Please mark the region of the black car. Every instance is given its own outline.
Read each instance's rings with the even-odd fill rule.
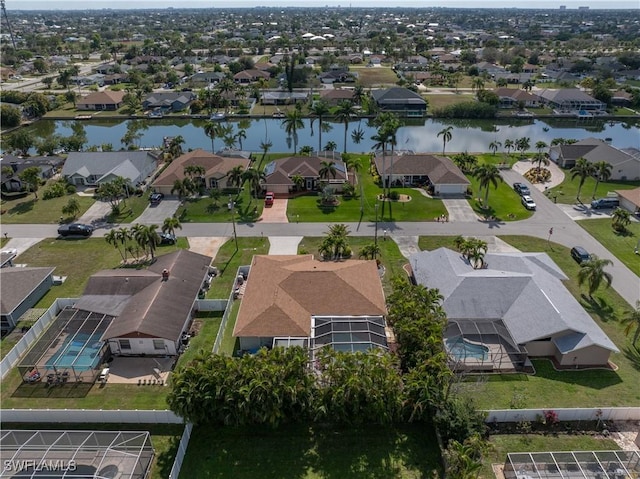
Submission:
[[[530,195],[530,191],[528,187],[521,183],[517,182],[513,184],[514,191],[515,190],[519,195],[523,196],[526,195]]]
[[[591,258],[590,254],[582,247],[580,246],[576,246],[571,249],[571,254],[572,258],[580,264],[591,259]]]
[[[150,197],[150,202],[152,205],[156,205],[159,204],[164,197],[164,194],[160,193],[152,193]]]
[[[91,236],[93,231],[93,227],[89,225],[78,223],[72,223],[70,224],[63,225],[58,228],[58,234],[63,237],[70,236],[83,236],[87,237]]]
[[[160,245],[174,245],[176,242],[176,236],[168,233],[159,233],[160,243]]]

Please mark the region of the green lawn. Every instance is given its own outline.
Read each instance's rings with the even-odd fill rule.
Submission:
[[[218,353],[228,355],[234,355],[235,351],[239,349],[239,340],[233,336],[233,332],[235,325],[241,301],[235,300],[232,307],[223,335]]]
[[[175,369],[177,370],[183,367],[190,362],[201,349],[211,353],[220,325],[223,311],[218,311],[206,312],[202,311],[197,314],[191,329],[198,329],[198,334],[191,338],[188,349],[181,355]]]
[[[201,426],[194,429],[179,478],[227,478],[240,479],[269,478],[328,479],[400,478],[407,479],[432,477],[431,471],[440,469],[440,455],[434,432],[427,426],[417,425],[394,428],[382,426],[347,427],[329,426],[289,425],[274,429],[252,426],[242,428]]]
[[[394,85],[398,80],[396,73],[389,67],[377,67],[355,66],[350,66],[350,71],[358,73],[358,83],[367,88],[374,86],[386,85],[384,86]]]
[[[213,262],[213,266],[218,267],[220,273],[213,280],[209,291],[206,297],[213,298],[227,298],[235,281],[238,267],[251,264],[253,256],[257,254],[268,254],[270,244],[268,238],[254,237],[237,237],[238,249],[236,250],[235,242],[232,238],[224,244],[219,250]]]
[[[428,113],[436,109],[443,108],[453,104],[467,102],[475,100],[475,96],[471,94],[462,93],[458,94],[430,94],[427,89],[427,93],[422,96],[427,100],[428,104]],[[429,87],[430,90],[433,87]]]
[[[614,181],[600,182],[594,195],[595,182],[595,178],[589,177],[586,180],[582,188],[580,198],[583,203],[587,204],[591,202],[593,195],[597,198],[606,197],[608,193],[618,190],[633,189],[640,186],[640,181]],[[571,179],[571,174],[569,170],[564,170],[565,178],[561,184],[548,190],[547,195],[552,198],[557,195],[557,203],[574,204],[576,200],[579,183],[579,178]]]
[[[207,197],[194,199],[195,198],[189,198],[184,201],[183,205],[178,208],[176,215],[183,223],[232,222],[232,211],[228,208],[229,198],[229,194],[223,194],[217,201]],[[254,221],[260,216],[264,203],[262,199],[256,199],[252,198],[247,188],[245,187],[238,198],[234,192],[231,197],[235,204],[235,209],[234,213],[236,222],[249,221]]]
[[[490,435],[490,442],[493,450],[485,457],[483,467],[480,474],[480,479],[494,479],[496,475],[492,472],[491,464],[505,464],[507,453],[524,452],[541,452],[611,450],[619,450],[620,448],[613,440],[585,435],[540,435],[530,434],[526,435],[511,434],[507,435]]]
[[[640,223],[634,222],[627,226],[627,232],[623,234],[619,234],[612,229],[611,224],[611,220],[607,218],[578,221],[576,223],[586,230],[630,269],[630,270],[640,277],[640,259],[634,251],[639,246],[640,236]]]
[[[385,273],[382,279],[383,287],[387,295],[391,290],[391,279],[398,275],[406,276],[406,272],[402,269],[405,264],[408,264],[408,260],[402,256],[396,243],[390,239],[385,240],[381,231],[379,231],[378,244],[381,252],[378,259],[380,259],[382,264],[385,268]],[[304,237],[299,245],[298,252],[301,253],[306,252],[314,255],[315,258],[321,258],[318,249],[323,239],[322,237]],[[374,237],[347,237],[353,252],[352,258],[358,259],[361,248],[366,245],[374,243]]]
[[[93,430],[97,431],[108,430],[147,431],[150,433],[151,443],[155,453],[152,464],[149,479],[166,479],[169,475],[174,462],[180,440],[184,430],[184,426],[180,424],[129,424],[101,423],[97,424],[85,423],[67,423],[63,424],[57,423],[39,423],[36,428],[40,429],[71,430]],[[3,429],[14,429],[27,430],[34,429],[34,425],[30,423],[23,423],[19,424],[3,424]]]
[[[78,200],[80,207],[80,211],[77,216],[78,218],[96,201],[90,197],[75,195],[69,195],[62,197],[43,200],[42,195],[45,187],[41,187],[38,192],[38,199],[36,200],[33,193],[21,198],[7,200],[3,199],[1,207],[2,214],[1,219],[2,223],[7,224],[45,224],[58,223],[62,215],[62,209],[73,196]]]
[[[502,221],[512,221],[526,219],[534,213],[525,209],[520,200],[520,196],[513,190],[512,186],[505,182],[498,182],[497,189],[490,185],[488,200],[489,208],[482,208],[480,199],[484,200],[485,190],[480,191],[479,183],[477,179],[471,175],[467,175],[471,183],[471,188],[473,192],[473,198],[469,200],[470,205],[479,216],[493,216]]]
[[[125,200],[124,205],[121,206],[121,212],[118,216],[110,215],[108,221],[112,223],[130,223],[140,216],[149,204],[148,195],[144,195],[140,196],[133,196]]]
[[[579,266],[570,256],[568,248],[554,243],[547,247],[547,241],[537,238],[514,236],[504,236],[500,238],[523,251],[546,251],[570,279],[564,283],[568,289],[622,352],[611,354],[611,361],[619,367],[617,371],[594,370],[580,371],[556,371],[547,360],[533,360],[537,375],[486,375],[461,384],[460,391],[473,397],[478,407],[484,409],[509,408],[512,401],[526,407],[582,407],[605,406],[640,406],[640,349],[632,347],[629,337],[624,336],[622,325],[616,320],[629,308],[626,302],[612,289],[600,290],[594,294],[595,302],[591,302],[583,296],[576,279]]]

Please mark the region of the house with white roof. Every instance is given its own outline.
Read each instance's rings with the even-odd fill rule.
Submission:
[[[144,182],[147,177],[151,175],[158,165],[158,154],[150,151],[118,151],[114,152],[70,152],[60,173],[75,185],[98,185],[105,182],[111,181],[117,177],[122,177],[129,180],[130,184],[135,185]]]

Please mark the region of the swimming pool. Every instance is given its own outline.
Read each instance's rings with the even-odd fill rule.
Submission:
[[[98,364],[100,360],[100,351],[103,345],[99,340],[102,333],[98,333],[91,335],[77,333],[66,338],[62,345],[58,349],[51,358],[46,361],[45,366],[50,369],[67,369],[72,367],[76,370],[83,370],[94,369]]]
[[[484,345],[467,341],[461,336],[450,337],[445,339],[445,345],[449,353],[458,361],[463,361],[466,359],[474,359],[482,361],[485,361],[489,359],[489,348]]]

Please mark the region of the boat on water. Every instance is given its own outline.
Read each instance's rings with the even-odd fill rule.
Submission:
[[[210,120],[215,121],[220,121],[225,119],[226,117],[225,113],[221,112],[216,112],[218,113],[215,113],[210,116]]]

